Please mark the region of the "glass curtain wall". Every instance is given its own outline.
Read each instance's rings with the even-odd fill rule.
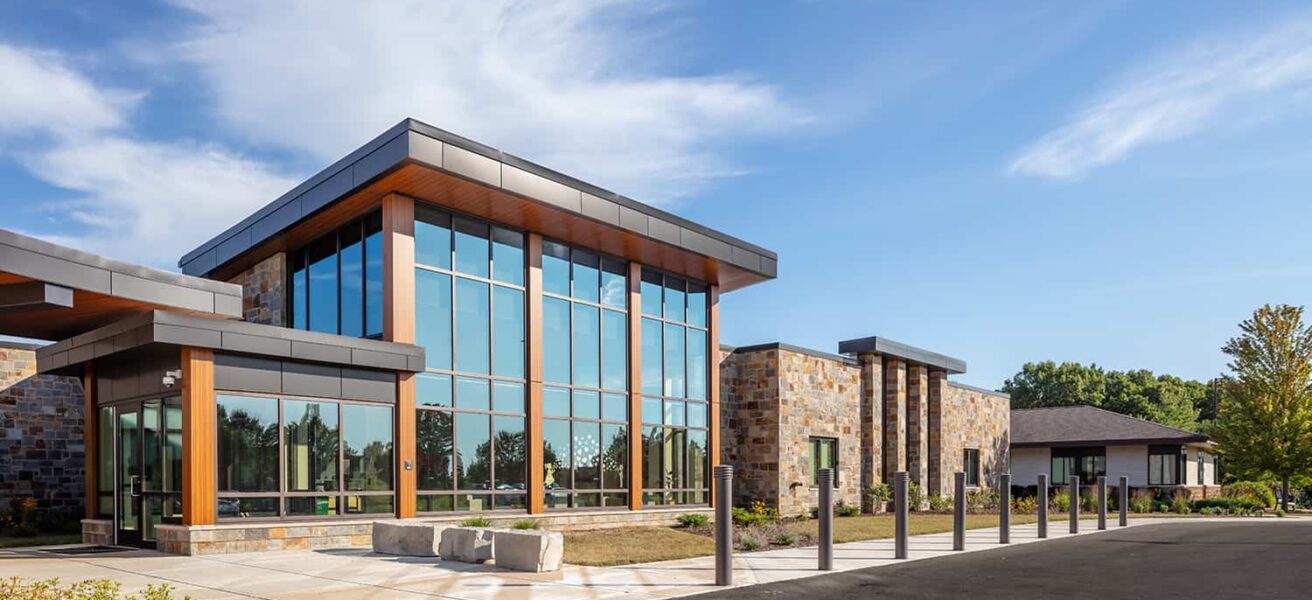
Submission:
[[[389,405],[328,400],[225,394],[221,392],[216,397],[218,424],[218,515],[219,519],[297,517],[325,517],[360,514],[394,513],[394,462],[393,407]]]
[[[544,241],[542,255],[543,293],[543,455],[545,507],[550,509],[628,506],[628,414],[627,262],[549,241]]]
[[[641,287],[641,328],[643,455],[643,505],[706,504],[709,500],[709,441],[708,370],[710,366],[708,334],[708,289],[706,285],[643,268]]]
[[[417,513],[526,509],[526,421],[525,239],[522,233],[417,204],[415,230],[416,294],[416,344],[425,347],[427,372],[416,376],[416,443]]]
[[[383,330],[383,302],[382,279],[383,265],[382,220],[381,211],[377,211],[355,220],[288,255],[288,265],[290,297],[288,323],[294,328],[357,337],[380,337]]]

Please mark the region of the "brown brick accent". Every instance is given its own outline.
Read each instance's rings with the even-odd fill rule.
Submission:
[[[287,326],[286,297],[284,293],[287,279],[286,253],[279,252],[265,259],[228,281],[241,286],[243,293],[243,321],[280,326]]]

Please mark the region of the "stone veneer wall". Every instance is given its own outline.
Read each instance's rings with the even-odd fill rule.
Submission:
[[[36,357],[32,346],[0,347],[0,511],[7,510],[10,498],[35,498],[38,510],[82,514],[84,509],[85,449],[83,433],[83,392],[80,380],[69,377],[36,375]]]
[[[782,350],[778,351],[780,386],[779,410],[780,426],[778,457],[781,495],[778,508],[783,515],[806,515],[818,502],[818,488],[810,486],[810,437],[836,438],[838,443],[838,471],[839,485],[834,494],[835,500],[851,506],[861,506],[861,449],[860,366],[849,362]]]
[[[868,353],[858,356],[861,372],[861,415],[862,439],[861,450],[862,486],[865,488],[882,482],[883,464],[882,442],[883,438],[883,403],[882,399],[883,363],[881,355]],[[865,507],[872,510],[876,507]]]
[[[779,422],[778,399],[779,385],[777,355],[772,351],[765,352],[733,353],[722,353],[721,372],[721,464],[734,466],[733,501],[735,505],[747,505],[753,500],[763,500],[772,505],[779,494],[778,457]]]
[[[287,326],[286,317],[284,291],[286,283],[286,254],[279,252],[260,262],[233,278],[228,282],[240,285],[243,291],[243,321],[280,326]]]
[[[938,473],[940,489],[949,494],[953,488],[952,475],[963,468],[964,449],[975,448],[980,449],[981,485],[988,487],[995,486],[998,475],[1006,472],[1008,467],[1010,412],[1010,400],[1006,395],[973,389],[945,381],[942,390],[942,443]]]

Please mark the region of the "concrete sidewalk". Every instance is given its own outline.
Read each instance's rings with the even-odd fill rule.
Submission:
[[[98,555],[63,556],[28,548],[0,550],[0,580],[15,576],[30,579],[59,578],[65,582],[102,578],[118,580],[126,593],[139,591],[149,584],[173,584],[177,599],[187,594],[198,600],[244,598],[331,600],[341,598],[439,598],[469,600],[535,598],[543,600],[625,598],[638,600],[682,596],[715,590],[713,556],[619,567],[568,566],[558,573],[536,574],[499,570],[493,565],[471,565],[437,560],[380,555],[361,550],[289,551],[197,557],[172,556],[144,550]],[[816,547],[739,554],[735,559],[735,587],[818,576]],[[834,572],[904,563],[893,558],[893,539],[836,544],[834,556]],[[911,537],[909,561],[953,554],[951,532]],[[967,531],[966,553],[999,548],[997,528]],[[1012,527],[1012,546],[1038,542],[1036,524]],[[1053,520],[1049,528],[1050,540],[1070,537],[1066,520]],[[1221,521],[1228,519],[1142,519],[1131,519],[1130,527],[1160,522]],[[1080,535],[1096,534],[1095,520],[1082,521]],[[1117,529],[1112,518],[1108,529]]]

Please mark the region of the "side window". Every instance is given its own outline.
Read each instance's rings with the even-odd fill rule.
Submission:
[[[833,438],[811,437],[810,442],[809,460],[810,468],[810,485],[815,488],[819,483],[818,473],[820,468],[831,468],[835,470],[833,484],[836,489],[839,484],[837,470],[838,466],[837,457],[838,453],[837,440]]]
[[[963,459],[963,469],[966,475],[966,486],[979,487],[981,477],[980,468],[979,449],[965,449]]]

